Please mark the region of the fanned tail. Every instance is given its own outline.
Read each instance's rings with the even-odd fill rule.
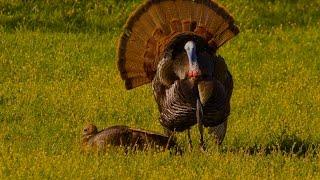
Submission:
[[[173,40],[182,35],[194,36],[199,39],[207,43],[214,52],[225,43],[239,33],[239,29],[234,23],[233,17],[220,5],[216,1],[210,0],[148,0],[139,7],[129,18],[125,26],[124,31],[120,39],[118,50],[118,66],[122,79],[125,80],[127,89],[131,89],[151,82],[155,75],[159,61],[160,61],[166,48]]]

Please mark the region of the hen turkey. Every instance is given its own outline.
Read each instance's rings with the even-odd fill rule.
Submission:
[[[123,125],[113,126],[109,127],[98,132],[97,126],[90,124],[83,129],[83,133],[82,144],[84,151],[91,148],[95,148],[97,150],[106,150],[107,147],[111,145],[113,146],[128,147],[133,150],[143,150],[151,148],[162,150],[171,149],[176,149],[177,153],[182,153],[179,148],[174,138],[170,136],[170,137],[155,132],[132,128]]]
[[[151,82],[156,102],[157,102],[160,114],[160,123],[168,133],[175,131],[181,132],[187,130],[190,140],[190,133],[189,129],[194,125],[198,123],[201,137],[201,143],[203,143],[203,127],[209,127],[209,133],[213,134],[218,144],[222,143],[227,129],[227,121],[230,111],[230,102],[233,86],[233,80],[224,59],[215,53],[219,47],[239,33],[239,29],[234,23],[233,17],[220,5],[216,1],[210,0],[148,0],[137,9],[129,18],[125,26],[125,30],[121,37],[118,50],[118,66],[121,76],[125,81],[126,88],[131,89]]]

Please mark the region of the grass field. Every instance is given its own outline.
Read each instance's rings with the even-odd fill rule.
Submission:
[[[105,154],[90,153],[86,154],[80,151],[81,131],[85,124],[92,121],[101,128],[117,124],[122,124],[162,132],[158,119],[158,111],[152,95],[151,86],[147,85],[127,92],[117,70],[115,53],[121,28],[129,14],[141,2],[108,0],[104,1],[78,1],[74,0],[54,1],[17,1],[1,0],[0,6],[0,179],[50,178],[69,179],[73,178],[88,179],[122,178],[127,179],[172,179],[213,179],[320,179],[320,45],[320,0],[269,0],[220,0],[232,13],[240,26],[240,35],[220,49],[219,54],[226,58],[229,68],[235,79],[235,87],[231,103],[232,107],[227,135],[222,147],[216,147],[206,135],[209,146],[207,153],[200,152],[197,148],[180,156],[174,156],[169,153],[139,152],[126,155],[120,150],[112,149]],[[182,133],[177,136],[181,145],[187,147],[186,134]],[[198,143],[198,130],[194,128],[192,136],[196,148]]]

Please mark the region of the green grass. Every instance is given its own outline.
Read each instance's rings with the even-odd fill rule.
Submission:
[[[201,177],[207,179],[215,178],[228,179],[234,178],[249,179],[261,178],[280,179],[316,179],[320,177],[319,131],[320,127],[320,60],[319,33],[320,17],[320,1],[300,1],[296,0],[276,1],[227,0],[221,1],[234,15],[241,29],[239,36],[220,49],[219,54],[225,57],[235,80],[235,88],[231,103],[232,108],[227,135],[222,147],[218,148],[209,141],[208,153],[201,153],[197,148],[192,152],[187,152],[182,156],[174,156],[169,153],[139,152],[126,155],[121,151],[111,150],[104,154],[85,154],[80,151],[81,130],[86,123],[93,122],[101,128],[117,124],[121,124],[158,131],[162,130],[158,120],[158,111],[149,85],[127,92],[116,68],[116,43],[128,13],[141,1],[85,1],[67,1],[32,1],[25,3],[18,1],[0,1],[0,179],[51,178],[94,178],[98,179],[107,178],[163,179],[176,178],[192,179]],[[178,137],[180,143],[186,147],[186,135],[182,132]],[[196,128],[192,131],[195,148],[198,143],[198,132]],[[67,18],[62,14],[70,11],[71,15]],[[35,7],[39,9],[35,12],[29,10]]]

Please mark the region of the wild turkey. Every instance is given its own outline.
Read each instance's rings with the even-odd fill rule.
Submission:
[[[222,143],[226,132],[227,125],[227,121],[230,111],[230,102],[233,86],[233,80],[231,75],[224,60],[221,56],[216,55],[216,51],[225,43],[239,33],[239,29],[234,23],[233,17],[221,6],[216,1],[210,0],[148,0],[143,4],[129,17],[120,40],[118,51],[118,68],[127,89],[131,89],[152,82],[153,93],[160,112],[160,122],[167,132],[180,131],[188,130],[189,139],[191,144],[190,133],[189,129],[194,125],[198,123],[201,137],[200,141],[203,145],[203,126],[209,127],[209,133],[213,134],[218,144]]]
[[[92,124],[88,124],[83,130],[83,136],[82,143],[83,149],[94,148],[98,150],[105,150],[109,145],[116,146],[128,147],[133,150],[143,150],[149,148],[164,150],[174,148],[178,151],[179,150],[174,138],[157,133],[140,129],[130,128],[131,127],[121,125],[109,127],[98,132],[98,130],[96,126]]]

